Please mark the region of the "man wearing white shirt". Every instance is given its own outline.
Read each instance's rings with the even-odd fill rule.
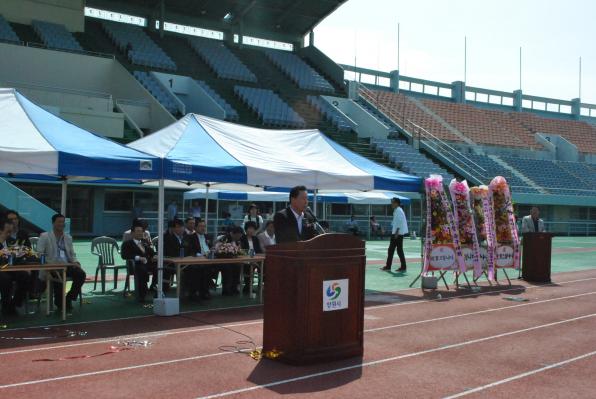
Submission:
[[[406,272],[406,262],[403,247],[403,241],[404,235],[408,234],[408,228],[405,214],[400,206],[401,203],[399,198],[393,197],[391,203],[393,210],[392,231],[390,244],[388,250],[388,255],[385,267],[381,268],[381,270],[389,271],[391,269],[394,253],[396,249],[400,260],[400,267],[397,272]]]
[[[266,248],[271,245],[276,245],[275,229],[273,220],[268,220],[265,225],[265,230],[257,236],[259,240],[260,245],[263,252],[266,252]]]

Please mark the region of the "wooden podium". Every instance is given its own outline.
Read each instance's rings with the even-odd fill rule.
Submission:
[[[522,278],[527,281],[532,282],[551,283],[551,263],[552,241],[553,233],[523,233],[523,253]]]
[[[280,244],[268,247],[265,262],[264,324],[263,331],[263,352],[272,351],[279,352],[278,360],[292,364],[310,364],[363,355],[364,280],[365,276],[365,242],[352,235],[342,234],[324,234],[307,241]]]

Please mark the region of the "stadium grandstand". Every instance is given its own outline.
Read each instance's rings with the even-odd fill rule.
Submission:
[[[319,129],[333,140],[378,163],[422,177],[440,173],[447,183],[454,177],[467,179],[472,184],[487,184],[494,175],[506,176],[512,187],[514,200],[523,214],[531,204],[543,205],[543,214],[555,231],[565,234],[595,233],[596,209],[596,105],[582,103],[580,99],[564,100],[466,86],[464,82],[442,83],[402,75],[397,71],[386,72],[337,64],[315,47],[314,27],[344,1],[261,2],[243,1],[198,2],[198,7],[190,7],[188,1],[137,1],[87,0],[83,9],[78,1],[65,2],[65,9],[52,0],[27,17],[18,12],[10,1],[0,8],[0,79],[4,87],[12,87],[63,118],[103,136],[127,143],[158,130],[191,112],[255,127]],[[84,215],[72,222],[73,231],[85,235],[113,234],[127,224],[130,216],[118,213],[139,206],[151,207],[156,198],[141,188],[123,192],[112,186],[74,185],[68,204]],[[60,191],[54,184],[7,179],[7,186],[34,196],[55,209]],[[420,197],[414,194],[410,213],[413,223],[420,224]],[[168,191],[168,198],[181,198],[180,190]],[[113,218],[114,224],[99,223],[101,217]]]

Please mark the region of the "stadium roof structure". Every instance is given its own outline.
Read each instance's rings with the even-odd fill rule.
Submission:
[[[278,31],[291,35],[305,35],[310,31],[321,21],[348,0],[163,0],[166,16],[174,14],[212,21],[223,21],[228,14],[227,24],[236,25],[242,20],[244,28],[251,30],[256,30],[274,32]],[[94,7],[96,6],[107,7],[112,11],[125,12],[131,7],[138,9],[143,8],[152,13],[160,9],[162,0],[129,0],[125,2],[114,0],[89,0],[86,5]]]

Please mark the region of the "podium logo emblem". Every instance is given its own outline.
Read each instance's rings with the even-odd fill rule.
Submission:
[[[338,298],[340,296],[341,292],[341,288],[338,283],[333,283],[332,285],[328,286],[326,293],[327,296],[329,300],[334,300]]]
[[[342,279],[340,280],[331,280],[323,281],[323,311],[331,311],[344,309],[348,309],[348,293],[349,279]]]

